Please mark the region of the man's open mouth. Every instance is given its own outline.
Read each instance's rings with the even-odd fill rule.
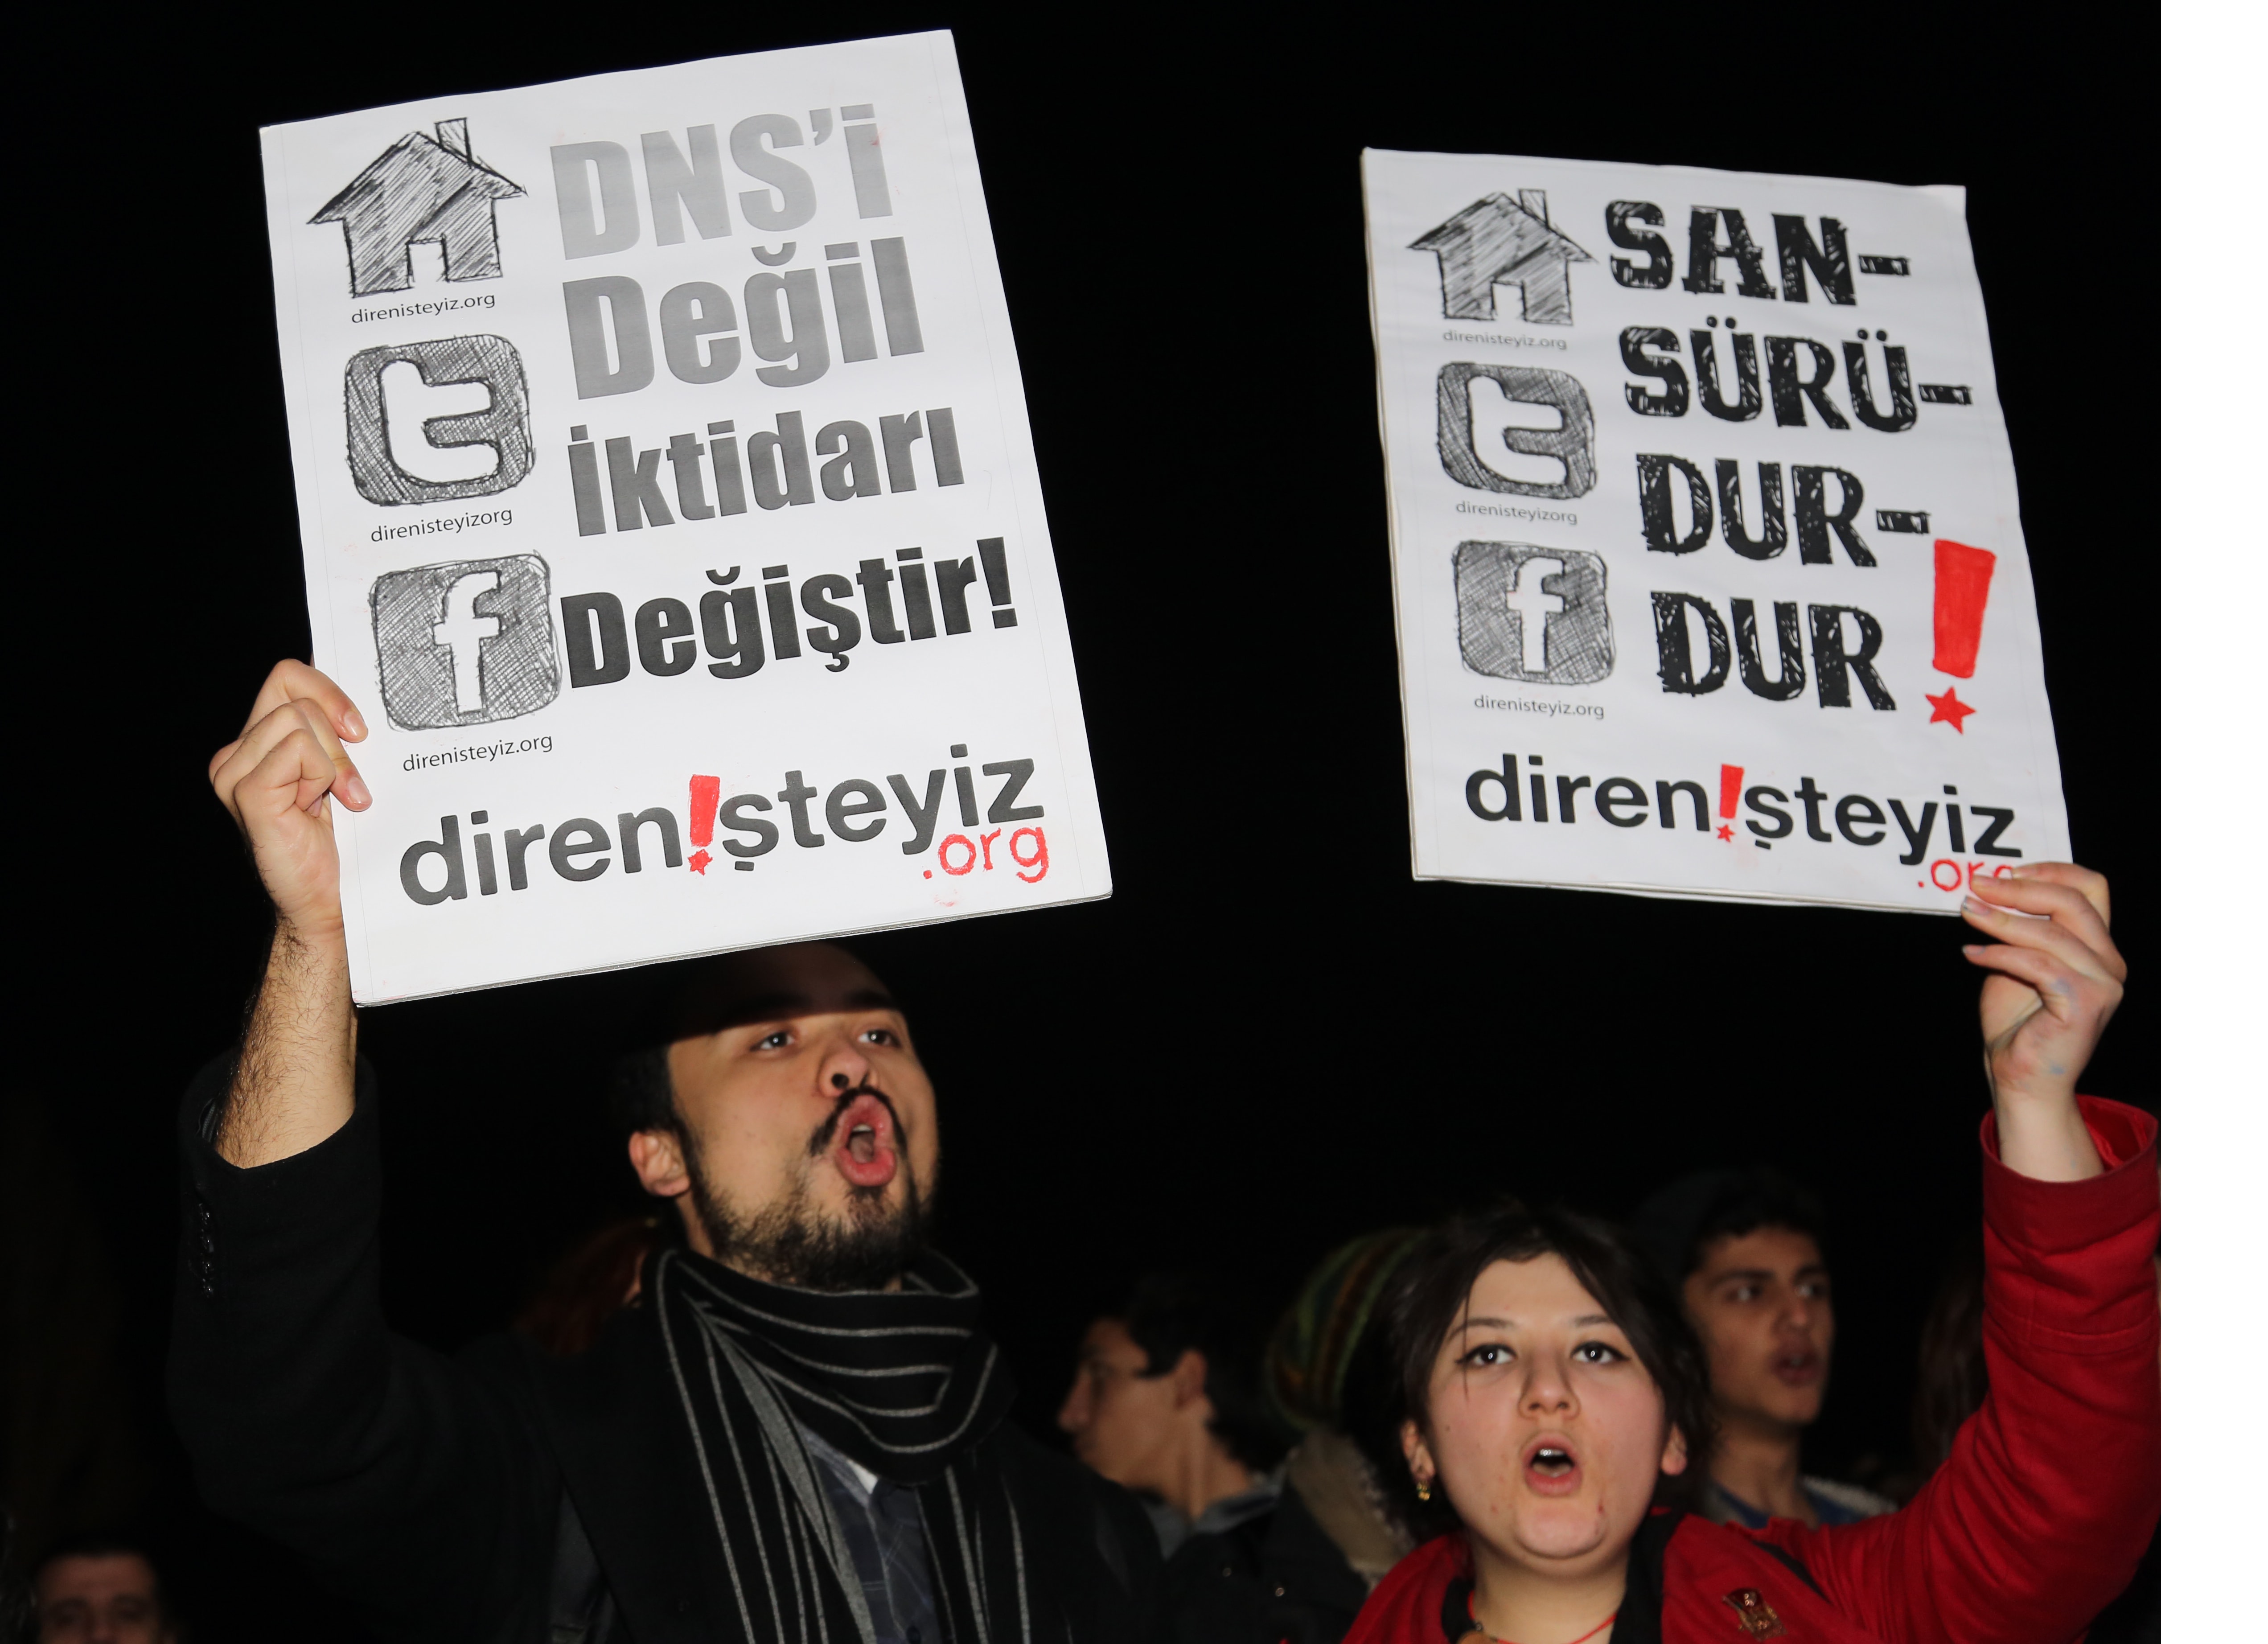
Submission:
[[[895,1123],[888,1105],[875,1092],[858,1092],[836,1117],[828,1152],[843,1176],[855,1187],[880,1187],[887,1184],[897,1175],[898,1150]]]
[[[1772,1364],[1773,1374],[1785,1383],[1791,1386],[1809,1386],[1820,1381],[1822,1368],[1819,1355],[1808,1352],[1784,1353],[1775,1358]]]

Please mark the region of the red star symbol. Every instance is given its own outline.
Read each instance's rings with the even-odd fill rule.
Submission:
[[[1716,837],[1726,842],[1732,842],[1734,836],[1729,822],[1719,826],[1716,830]]]
[[[688,865],[691,870],[704,876],[706,868],[713,859],[706,850],[697,850],[688,860]]]
[[[1957,733],[1964,732],[1963,720],[1965,717],[1977,711],[1970,705],[1961,702],[1954,688],[1949,686],[1942,696],[1925,696],[1933,709],[1930,723],[1946,722],[1951,724]]]

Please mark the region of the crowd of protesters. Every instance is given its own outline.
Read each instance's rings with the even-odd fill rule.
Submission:
[[[1325,1254],[1292,1296],[1256,1299],[1214,1275],[1152,1273],[1085,1325],[1049,1436],[1013,1420],[1015,1376],[987,1331],[978,1284],[931,1242],[943,1102],[887,984],[842,947],[806,944],[687,965],[612,1087],[626,1158],[653,1208],[602,1227],[554,1272],[508,1333],[447,1357],[389,1331],[377,1286],[378,1080],[357,1051],[327,797],[360,809],[354,710],[323,675],[284,663],[212,770],[278,913],[275,943],[240,1043],[199,1075],[181,1110],[185,1220],[169,1378],[169,1408],[207,1501],[287,1549],[376,1636],[590,1644],[710,1640],[958,1644],[996,1640],[1259,1644],[1546,1644],[1719,1638],[2070,1640],[2117,1596],[2151,1544],[2157,1519],[2156,1124],[2077,1085],[2125,983],[2101,877],[2053,863],[1979,883],[1967,910],[1993,1107],[1982,1132],[1983,1259],[1952,1279],[1920,1345],[1915,1467],[1886,1495],[1806,1469],[1803,1441],[1830,1393],[1837,1339],[1830,1227],[1816,1195],[1767,1168],[1695,1174],[1663,1185],[1624,1222],[1507,1201],[1426,1227],[1374,1230]],[[148,1550],[127,1539],[85,1538],[12,1552],[1,1630],[48,1640],[183,1638]]]

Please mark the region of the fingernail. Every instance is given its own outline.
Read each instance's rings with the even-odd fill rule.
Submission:
[[[350,774],[345,784],[347,796],[351,805],[358,808],[370,804],[372,796],[365,784],[358,774]]]
[[[2036,870],[2029,865],[2019,865],[2008,867],[2005,871],[2007,877],[2016,878],[2030,877]]]
[[[1963,911],[1981,914],[1994,911],[1989,905],[1972,895],[1964,897]]]
[[[358,712],[350,706],[342,718],[346,734],[350,739],[360,740],[367,734],[367,726]]]

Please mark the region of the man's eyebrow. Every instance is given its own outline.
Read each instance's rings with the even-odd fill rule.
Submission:
[[[814,1000],[807,995],[786,992],[751,995],[735,1001],[732,1006],[732,1014],[738,1021],[745,1023],[814,1014]]]
[[[1769,1281],[1776,1276],[1771,1270],[1764,1268],[1727,1269],[1711,1276],[1712,1286],[1733,1279],[1749,1281]]]
[[[901,1008],[887,991],[875,987],[861,987],[847,992],[838,1000],[821,1000],[807,993],[783,992],[747,996],[734,1002],[730,1014],[736,1023],[740,1025],[816,1014],[880,1009],[895,1011]]]

